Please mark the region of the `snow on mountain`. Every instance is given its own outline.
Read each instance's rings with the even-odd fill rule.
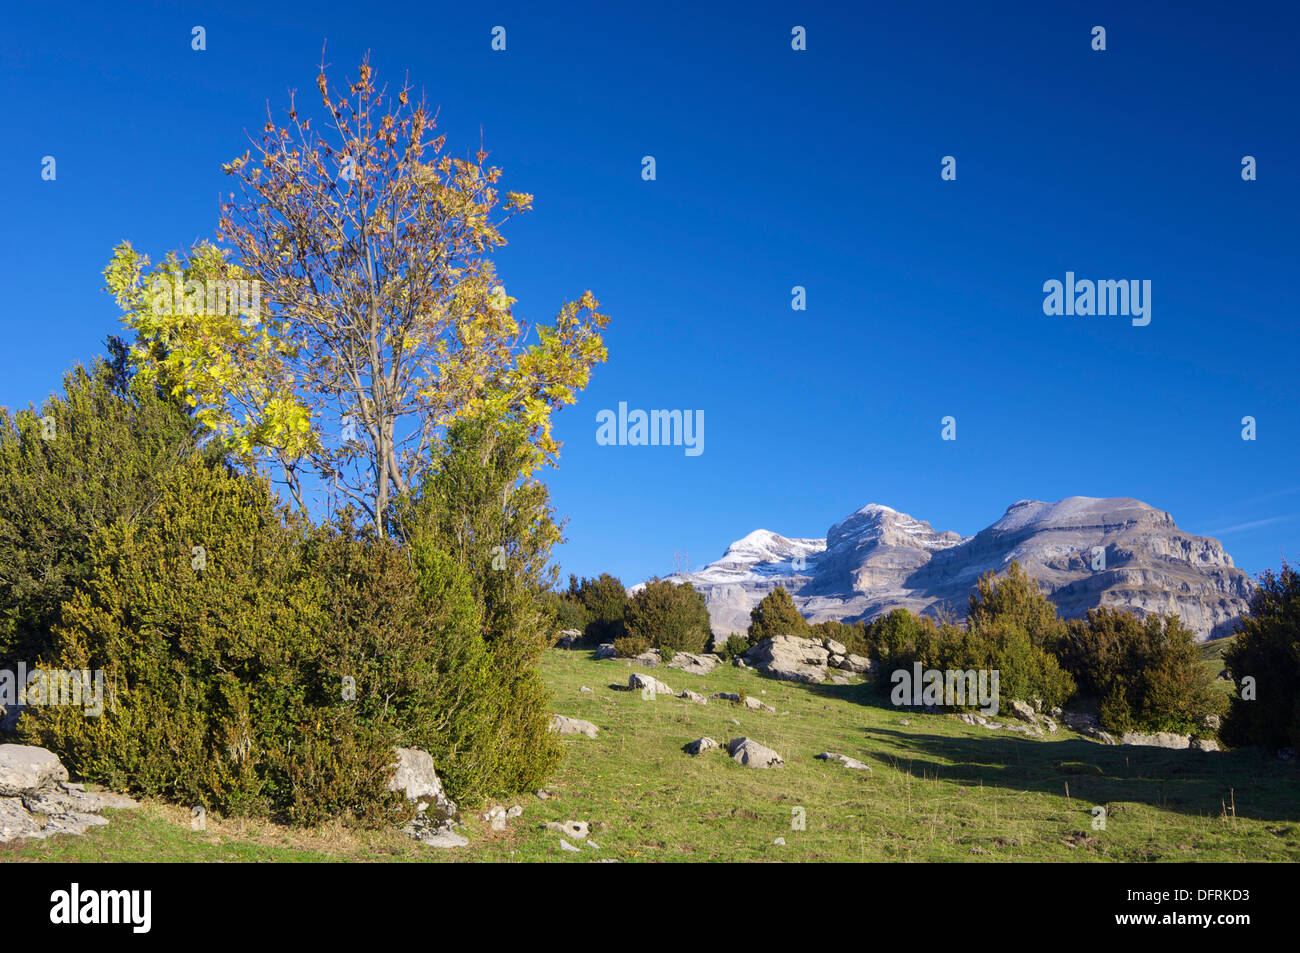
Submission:
[[[1043,586],[1065,616],[1079,616],[1101,604],[1138,612],[1176,612],[1202,638],[1226,634],[1246,607],[1253,585],[1214,539],[1183,533],[1168,514],[1136,499],[1072,497],[1055,502],[1024,500],[1012,504],[1000,519],[973,537],[935,530],[930,524],[880,504],[868,504],[829,528],[826,539],[788,538],[767,530],[757,530],[731,544],[721,558],[697,572],[672,577],[677,581],[689,581],[705,594],[716,636],[745,630],[752,607],[776,586],[785,586],[809,621],[870,619],[896,608],[932,613],[944,608],[963,615],[971,589],[982,573],[1003,571],[1014,558]]]

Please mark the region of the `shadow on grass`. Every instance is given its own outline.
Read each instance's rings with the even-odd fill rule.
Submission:
[[[875,756],[915,777],[940,778],[957,783],[1065,795],[1094,803],[1135,802],[1197,816],[1219,816],[1226,813],[1262,820],[1300,821],[1300,789],[1295,764],[1279,762],[1256,748],[1217,752],[1106,745],[1075,738],[1042,741],[990,732],[985,736],[948,736],[891,729],[863,728],[865,735],[892,748],[892,752],[877,752]]]
[[[1257,748],[1212,752],[1101,744],[1070,734],[1041,741],[1007,731],[971,728],[968,734],[953,717],[954,736],[902,729],[862,727],[864,736],[878,742],[870,756],[918,778],[937,778],[969,786],[1001,787],[1008,790],[1066,795],[1092,803],[1135,802],[1200,817],[1234,814],[1239,817],[1282,822],[1300,821],[1300,773],[1295,762],[1283,763]],[[873,680],[846,685],[802,684],[812,695],[829,700],[850,702],[903,719],[922,715],[921,710],[892,706]]]

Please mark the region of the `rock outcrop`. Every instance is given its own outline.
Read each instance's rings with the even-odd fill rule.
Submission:
[[[105,792],[88,791],[82,784],[68,781],[68,773],[56,755],[44,748],[3,743],[0,747],[0,843],[22,838],[42,839],[58,834],[81,835],[91,828],[110,823],[101,813],[104,809],[130,809],[138,806],[134,800],[122,795]]]

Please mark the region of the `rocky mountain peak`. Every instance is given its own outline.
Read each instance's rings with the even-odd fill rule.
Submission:
[[[776,586],[785,586],[809,621],[870,619],[899,607],[923,614],[945,608],[964,613],[970,591],[984,572],[1002,572],[1015,559],[1069,618],[1103,605],[1143,613],[1176,613],[1202,639],[1229,633],[1247,606],[1254,585],[1234,564],[1217,540],[1182,532],[1169,514],[1134,498],[1071,497],[1054,502],[1023,500],[1011,504],[1001,518],[972,537],[934,529],[931,524],[881,504],[868,504],[830,527],[825,539],[789,538],[760,529],[729,545],[722,558],[697,572],[676,578],[689,581],[705,594],[715,632],[724,636],[747,628],[751,608]]]

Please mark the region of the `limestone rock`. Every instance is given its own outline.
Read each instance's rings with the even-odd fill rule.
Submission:
[[[441,782],[436,773],[432,758],[428,753],[419,749],[399,747],[395,749],[396,761],[394,774],[388,785],[389,791],[401,791],[409,800],[417,802],[427,801],[432,803],[442,815],[449,817],[456,815],[457,807],[446,795]]]
[[[1015,717],[1030,724],[1038,725],[1038,717],[1033,707],[1029,704],[1023,701],[1013,699],[1009,703],[1010,713]]]
[[[1126,732],[1120,737],[1121,744],[1128,745],[1157,747],[1173,749],[1187,749],[1190,744],[1190,736],[1167,732],[1158,732],[1150,734],[1146,734],[1135,732]]]
[[[857,674],[870,674],[875,672],[878,667],[876,662],[866,657],[851,653],[831,660],[831,667]]]
[[[826,679],[829,654],[824,646],[818,641],[789,635],[778,635],[763,640],[749,650],[746,656],[751,666],[760,672],[781,680],[818,684]]]
[[[707,736],[688,743],[684,747],[685,752],[693,756],[697,756],[704,752],[718,747],[717,742]]]
[[[653,677],[639,673],[633,673],[629,676],[628,685],[629,689],[650,693],[654,695],[665,695],[670,696],[674,694],[671,688],[665,683]]]
[[[589,822],[585,821],[566,820],[562,823],[550,821],[544,823],[545,829],[566,835],[576,840],[583,840],[587,838],[589,833]]]
[[[728,751],[732,758],[741,764],[753,768],[767,768],[784,765],[784,761],[777,752],[747,737],[742,737],[731,740],[728,745]]]
[[[0,797],[10,797],[36,793],[42,789],[68,779],[68,773],[55,754],[44,748],[13,744],[2,744],[0,748]]]
[[[677,652],[668,666],[691,674],[704,675],[710,674],[718,664],[719,660],[716,656]]]
[[[859,760],[838,753],[828,752],[824,752],[815,756],[818,760],[837,761],[845,768],[849,770],[857,770],[871,772],[870,766]]]
[[[703,694],[688,690],[684,690],[678,694],[678,697],[686,699],[696,704],[703,705],[707,704],[707,698]]]
[[[598,731],[597,727],[588,721],[557,714],[552,717],[549,727],[550,731],[563,735],[581,734],[594,739]]]

